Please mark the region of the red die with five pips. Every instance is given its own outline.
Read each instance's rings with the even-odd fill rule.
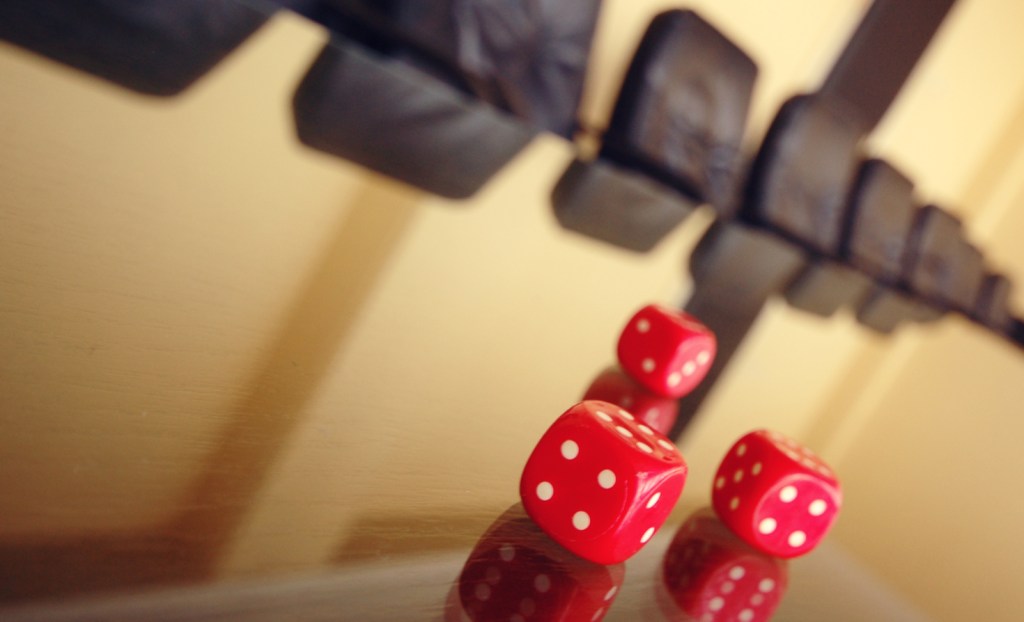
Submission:
[[[574,405],[555,421],[539,441],[528,460],[521,477],[520,494],[527,513],[554,540],[584,559],[604,564],[618,563],[630,557],[645,545],[665,521],[682,491],[687,475],[687,465],[677,448],[663,435],[636,420],[631,413],[612,404],[594,400]]]
[[[716,474],[712,494],[713,507],[723,522],[750,545],[769,554],[784,558],[805,554],[815,547],[826,534],[836,518],[842,503],[842,494],[838,480],[829,466],[811,451],[777,432],[758,430],[741,437],[727,453]]]

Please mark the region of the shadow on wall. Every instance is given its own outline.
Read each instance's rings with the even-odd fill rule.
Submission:
[[[0,567],[0,601],[11,602],[112,589],[122,590],[153,584],[182,583],[212,576],[217,563],[291,436],[303,421],[303,409],[317,388],[391,256],[412,223],[420,194],[395,184],[368,183],[353,200],[349,212],[292,307],[240,401],[227,416],[228,424],[200,477],[180,501],[178,516],[142,533],[114,533],[88,538],[41,538],[0,543],[0,558],[9,562]]]

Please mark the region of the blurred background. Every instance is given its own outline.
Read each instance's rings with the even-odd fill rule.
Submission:
[[[649,301],[678,305],[691,289],[685,261],[713,216],[701,210],[649,254],[635,254],[560,229],[550,209],[550,191],[575,152],[566,140],[541,134],[484,189],[466,202],[439,199],[299,145],[290,112],[292,92],[328,36],[321,26],[280,12],[214,70],[178,98],[157,99],[124,91],[7,44],[0,45],[0,515],[0,564],[21,582],[8,598],[43,599],[81,579],[74,570],[129,558],[158,541],[173,550],[151,582],[277,575],[441,547],[445,529],[475,530],[515,500],[518,474],[537,437],[613,359],[617,333],[633,311]],[[891,338],[870,334],[845,312],[825,320],[771,301],[681,442],[692,468],[685,506],[705,505],[717,461],[735,438],[754,427],[777,428],[812,447],[834,466],[844,482],[845,508],[832,538],[902,595],[937,619],[1011,619],[1024,609],[1020,525],[1024,520],[1024,497],[1015,493],[1023,465],[1024,358],[1018,348],[959,317],[901,329]],[[1011,0],[959,0],[868,146],[914,179],[918,196],[957,213],[992,267],[1019,282],[1024,273],[1024,71],[1024,4]],[[760,67],[746,136],[753,149],[787,96],[816,89],[869,4],[865,0],[696,1],[687,4],[745,49]],[[583,120],[594,128],[604,124],[637,42],[654,13],[677,5],[643,0],[607,0],[601,14],[585,89]],[[124,584],[147,582],[136,570],[125,573]]]

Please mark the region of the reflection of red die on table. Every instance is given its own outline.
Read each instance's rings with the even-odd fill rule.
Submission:
[[[624,371],[648,389],[662,396],[678,398],[691,392],[708,373],[716,352],[716,340],[712,332],[691,315],[656,305],[648,305],[640,310],[631,318],[620,335],[617,348],[618,359]]]
[[[685,484],[688,467],[678,449],[663,435],[637,420],[631,413],[612,404],[600,401],[584,401],[570,408],[554,422],[540,440],[527,461],[520,483],[520,495],[526,510],[541,529],[566,548],[584,558],[599,563],[618,563],[632,556],[650,540],[669,515]]]
[[[712,493],[713,507],[724,523],[751,545],[769,554],[787,558],[804,554],[813,549],[828,532],[842,505],[842,495],[839,483],[832,469],[810,450],[776,432],[759,430],[746,435],[735,443],[723,460],[715,476]]]
[[[644,387],[618,368],[610,367],[602,372],[591,384],[584,395],[583,400],[599,400],[611,403],[622,408],[635,415],[638,421],[663,434],[668,434],[677,419],[679,406],[676,399],[662,396],[654,393]]]
[[[588,622],[600,620],[614,601],[622,584],[625,570],[622,565],[604,566],[585,561],[563,549],[540,531],[518,504],[499,517],[479,540],[464,566],[454,591],[458,594],[457,603],[450,599],[446,611],[446,621],[501,622],[521,622],[555,620],[570,622]]]
[[[663,564],[663,585],[669,596],[668,601],[661,604],[668,620],[693,620],[699,622],[758,622],[769,620],[785,593],[788,579],[786,563],[751,548],[730,531],[715,515],[710,508],[695,513],[681,526],[667,550]]]

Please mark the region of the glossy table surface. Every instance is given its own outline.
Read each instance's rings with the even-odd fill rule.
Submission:
[[[652,253],[638,256],[558,229],[546,196],[574,153],[564,141],[541,136],[470,204],[443,202],[299,148],[287,127],[287,89],[321,41],[294,23],[271,27],[238,61],[171,105],[126,95],[8,48],[0,50],[0,72],[20,87],[4,99],[5,117],[24,120],[5,141],[0,186],[0,336],[0,619],[184,619],[439,620],[466,556],[493,520],[517,500],[518,474],[536,439],[613,359],[616,333],[632,311],[649,302],[679,304],[690,287],[684,260],[711,218],[701,211]],[[915,620],[927,618],[834,541],[791,565],[791,585],[776,620]],[[687,489],[667,525],[627,567],[625,584],[605,620],[659,620],[660,563],[675,527],[707,501],[714,460],[724,447],[697,450]]]

